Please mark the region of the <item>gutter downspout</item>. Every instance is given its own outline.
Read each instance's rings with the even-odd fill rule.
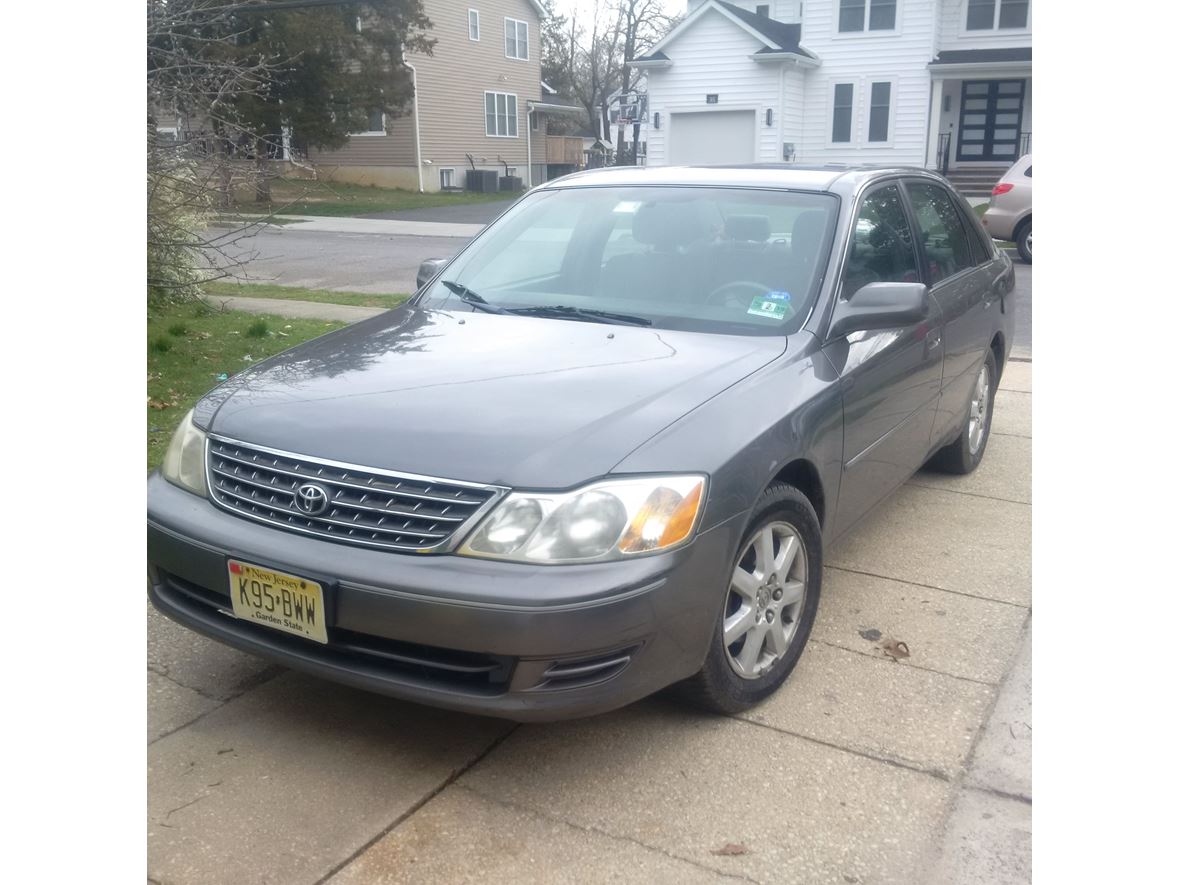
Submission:
[[[526,103],[526,136],[527,172],[526,177],[527,189],[531,190],[533,186],[532,177],[533,173],[532,166],[531,135],[532,127],[531,123],[534,110],[531,101]]]
[[[421,156],[420,121],[418,94],[417,74],[415,66],[407,60],[403,43],[402,47],[403,63],[411,71],[413,91],[413,108],[415,124],[415,154],[418,183],[418,192],[423,194],[424,190]]]

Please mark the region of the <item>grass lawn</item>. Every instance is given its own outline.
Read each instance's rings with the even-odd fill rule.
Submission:
[[[216,310],[205,305],[192,303],[151,309],[148,314],[147,345],[147,394],[148,470],[159,466],[174,430],[186,413],[204,393],[219,383],[219,374],[234,375],[257,361],[343,325],[317,320],[290,319]]]
[[[517,195],[501,193],[428,193],[313,180],[279,179],[271,183],[272,204],[258,204],[249,199],[238,202],[236,207],[239,212],[250,214],[264,214],[269,211],[291,215],[352,216],[384,211],[435,207],[449,205],[503,201]]]
[[[205,284],[202,288],[214,301],[219,297],[249,297],[307,301],[379,308],[394,308],[409,298],[409,294],[372,294],[320,289],[313,289],[265,284],[243,283],[219,281]]]

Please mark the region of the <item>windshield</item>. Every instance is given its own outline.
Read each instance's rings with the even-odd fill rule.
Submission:
[[[838,202],[829,194],[748,189],[643,186],[639,187],[583,187],[541,191],[525,197],[462,254],[421,296],[418,303],[437,308],[523,313],[527,315],[607,322],[600,314],[607,312],[653,327],[734,334],[787,334],[800,328],[816,296],[828,254]]]

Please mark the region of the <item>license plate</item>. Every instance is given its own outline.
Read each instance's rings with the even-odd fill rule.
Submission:
[[[308,579],[230,559],[228,565],[233,613],[236,617],[319,642],[327,644],[323,592],[321,585]]]

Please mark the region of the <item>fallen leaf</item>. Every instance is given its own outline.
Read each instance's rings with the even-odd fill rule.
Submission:
[[[242,360],[248,362],[253,362],[254,358],[249,354],[242,356]]]
[[[712,850],[711,854],[719,856],[738,856],[748,854],[749,850],[744,844],[727,843],[719,849]]]
[[[881,643],[881,648],[884,654],[894,660],[895,662],[901,659],[910,657],[910,652],[907,645],[904,641],[892,639],[887,639]]]
[[[148,404],[150,408],[158,410],[164,410],[172,407],[173,404],[157,400],[149,399]]]
[[[276,334],[283,337],[289,337],[288,333],[284,332],[285,331],[277,330]]]

